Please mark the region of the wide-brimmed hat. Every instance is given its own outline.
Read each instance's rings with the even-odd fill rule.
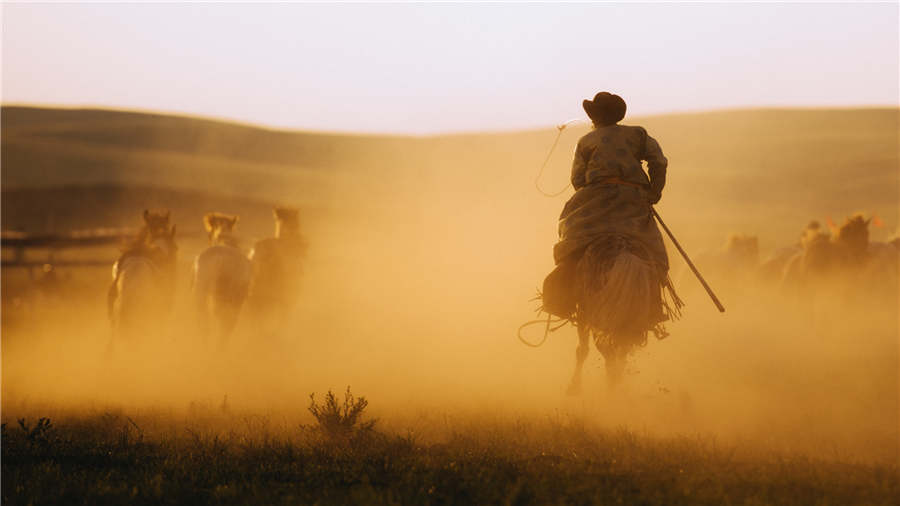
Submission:
[[[606,92],[600,92],[595,95],[594,100],[583,100],[583,107],[588,116],[596,123],[605,124],[612,124],[616,123],[624,118],[626,110],[626,103],[620,96]]]

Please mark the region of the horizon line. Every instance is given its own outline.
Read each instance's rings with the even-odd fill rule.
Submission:
[[[394,138],[433,138],[472,135],[498,135],[533,132],[556,129],[564,123],[576,122],[587,124],[591,121],[587,117],[581,118],[572,118],[544,126],[538,125],[531,125],[518,128],[479,130],[450,130],[428,133],[407,133],[392,131],[375,131],[312,129],[301,127],[284,127],[220,116],[197,114],[182,111],[109,106],[103,105],[75,105],[44,103],[10,102],[0,102],[0,108],[12,107],[49,110],[96,111],[165,116],[229,124],[274,132],[315,134],[337,136],[389,137]],[[779,105],[676,110],[631,116],[625,118],[640,119],[725,113],[775,111],[841,111],[864,110],[886,110],[893,109],[900,112],[900,105],[884,104],[837,105],[815,106],[805,105],[789,106]]]

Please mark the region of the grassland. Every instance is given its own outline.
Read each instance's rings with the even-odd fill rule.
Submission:
[[[308,427],[273,427],[269,419],[218,412],[196,413],[181,424],[149,414],[134,420],[119,413],[100,413],[38,428],[38,420],[24,420],[24,426],[3,426],[3,504],[609,504],[675,505],[680,504],[818,504],[823,505],[894,504],[900,491],[900,478],[895,467],[780,454],[755,447],[724,446],[709,438],[661,438],[620,430],[610,431],[558,420],[523,420],[494,423],[453,420],[438,429],[442,437],[430,440],[411,432],[397,434],[374,432],[347,444],[330,441]]]

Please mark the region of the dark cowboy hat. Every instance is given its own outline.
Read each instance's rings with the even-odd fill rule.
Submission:
[[[601,92],[596,94],[593,100],[583,100],[583,107],[588,116],[596,123],[603,124],[612,124],[616,123],[624,118],[626,110],[626,103],[620,96],[606,92]]]

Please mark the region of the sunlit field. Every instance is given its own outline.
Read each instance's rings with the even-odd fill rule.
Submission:
[[[378,137],[278,131],[198,119],[133,113],[3,107],[2,114],[2,229],[38,233],[140,225],[143,209],[168,209],[177,228],[176,298],[156,329],[127,342],[115,341],[107,316],[106,297],[116,245],[68,249],[53,253],[59,279],[41,284],[38,272],[11,265],[14,253],[4,246],[2,286],[2,495],[4,504],[79,503],[674,504],[894,504],[900,492],[900,324],[896,267],[867,267],[866,274],[828,278],[797,290],[761,268],[786,248],[797,248],[808,221],[839,225],[856,212],[867,217],[870,242],[889,244],[900,226],[900,115],[896,109],[733,111],[625,119],[648,128],[670,160],[668,183],[658,210],[727,307],[720,315],[668,242],[675,286],[686,303],[683,319],[668,324],[669,338],[650,341],[630,356],[623,384],[610,390],[599,353],[591,349],[580,396],[565,394],[575,361],[576,332],[570,325],[554,332],[541,348],[526,347],[515,338],[518,325],[534,318],[536,292],[551,267],[557,217],[569,194],[547,199],[534,189],[535,176],[557,133],[553,130],[428,137]],[[200,337],[190,299],[192,259],[208,244],[201,217],[211,210],[241,215],[235,229],[243,251],[273,233],[272,205],[297,206],[307,250],[302,258],[301,298],[282,328],[267,332],[243,313],[227,342]],[[564,131],[539,184],[549,192],[566,186],[574,144],[587,127],[577,124]],[[346,388],[369,403],[339,431],[310,412],[331,390],[342,403]],[[732,233],[757,237],[759,257],[736,266],[723,248]],[[44,262],[49,249],[26,250],[26,260]],[[525,338],[538,341],[541,327],[531,327]],[[90,260],[97,265],[69,267],[65,263]]]

